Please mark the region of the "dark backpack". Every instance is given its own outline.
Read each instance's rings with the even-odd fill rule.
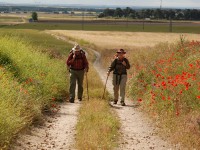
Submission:
[[[122,73],[122,69],[121,71],[122,68],[119,68],[119,70],[116,68],[117,64],[120,64],[121,66],[121,63],[118,63],[118,61],[117,57],[114,61],[115,65],[114,64],[114,69],[116,72],[117,73],[120,75]],[[124,60],[127,64],[127,61],[124,57],[123,62]]]

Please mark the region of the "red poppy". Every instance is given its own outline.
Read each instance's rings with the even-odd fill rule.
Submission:
[[[193,68],[193,64],[189,64],[190,68]]]
[[[166,86],[166,82],[164,80],[162,83],[162,86]]]
[[[176,116],[179,116],[180,113],[178,112],[180,111],[176,111]]]
[[[184,91],[180,90],[179,94],[182,94],[183,92]]]

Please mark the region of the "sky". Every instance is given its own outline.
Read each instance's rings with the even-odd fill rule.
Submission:
[[[161,1],[162,1],[162,7],[186,7],[184,8],[190,7],[197,8],[195,7],[200,7],[200,0],[85,0],[86,1],[82,0],[14,0],[16,1],[10,0],[0,0],[0,2],[10,3],[21,4],[19,3],[33,4],[37,3],[38,4],[63,4],[67,5],[68,4],[75,4],[94,5],[114,5],[127,6],[131,7],[132,6],[153,6],[160,7]]]

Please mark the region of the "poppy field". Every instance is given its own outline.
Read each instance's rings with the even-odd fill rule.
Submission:
[[[145,64],[145,62],[142,64],[135,64],[134,68],[135,72],[134,76],[130,76],[130,84],[132,88],[136,87],[131,91],[132,95],[137,95],[138,102],[143,102],[151,107],[152,106],[157,105],[161,112],[162,111],[166,110],[171,112],[175,112],[176,115],[180,115],[180,113],[184,113],[192,110],[200,108],[200,76],[199,78],[200,72],[200,42],[196,41],[193,41],[188,43],[181,45],[173,51],[168,53],[167,51],[163,53],[167,53],[164,58],[154,60],[151,64]],[[143,101],[142,96],[150,101]]]
[[[199,112],[200,110],[200,41],[186,41],[183,36],[180,36],[180,42],[174,45],[168,46],[159,45],[147,51],[141,51],[135,56],[131,55],[130,58],[133,61],[132,72],[129,76],[128,90],[129,96],[133,101],[138,103],[141,105],[141,109],[146,112],[152,117],[160,122],[159,126],[161,126],[165,131],[170,136],[172,141],[176,143],[181,142],[189,147],[193,147],[194,148],[199,147],[199,141],[198,141],[200,134],[198,120],[200,116]]]

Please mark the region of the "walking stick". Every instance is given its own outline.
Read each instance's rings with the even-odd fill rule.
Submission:
[[[89,96],[88,83],[87,72],[86,73],[86,78],[87,90],[88,102],[89,100]]]
[[[104,90],[103,94],[102,99],[104,99],[105,92],[108,79],[109,75],[107,75],[106,82],[105,83]]]

